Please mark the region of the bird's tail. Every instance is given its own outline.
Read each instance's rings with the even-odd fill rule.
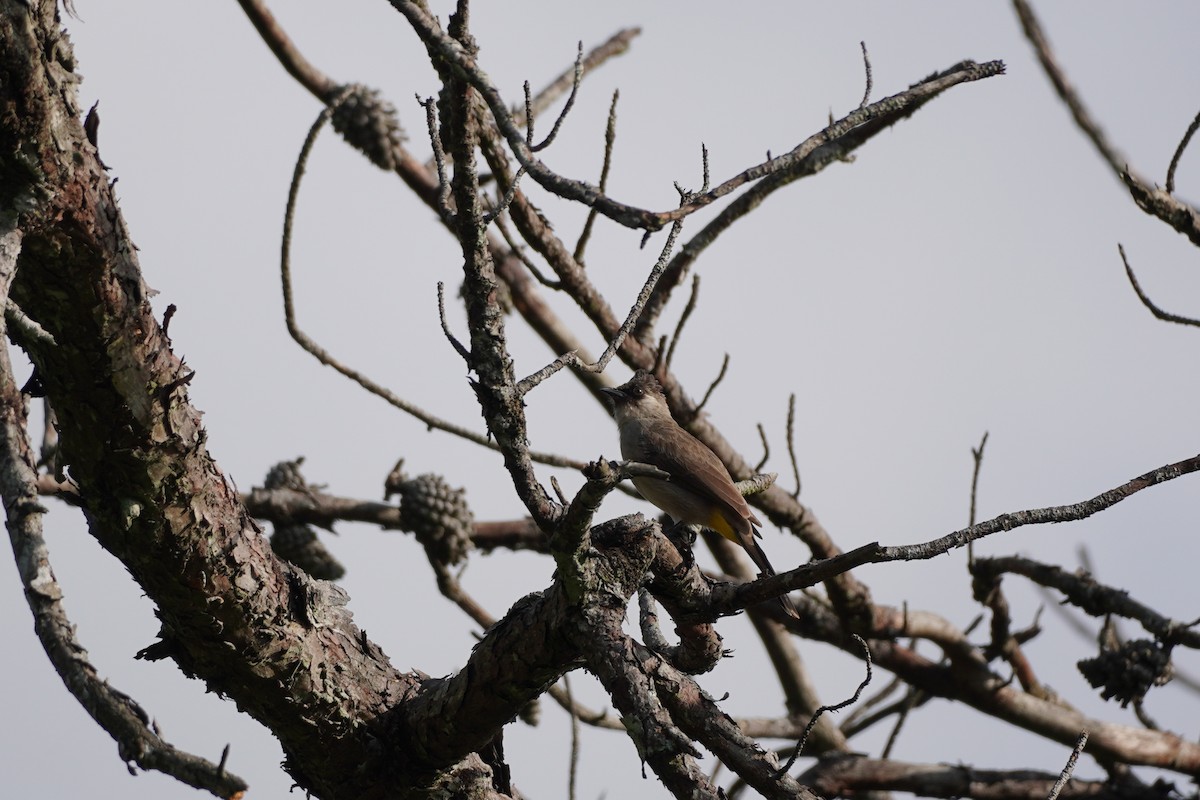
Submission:
[[[744,541],[739,542],[746,550],[762,575],[768,577],[776,574],[765,553],[758,543],[755,536],[743,537]],[[778,600],[785,613],[792,618],[799,620],[800,618],[798,611],[786,593],[779,596]],[[753,532],[757,535],[757,530],[752,528]]]

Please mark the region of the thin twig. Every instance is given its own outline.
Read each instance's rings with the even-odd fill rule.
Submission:
[[[525,114],[526,142],[531,148],[533,144],[535,118],[532,105],[532,95],[530,82],[527,79],[523,84],[523,90]]]
[[[675,288],[682,282],[695,260],[724,233],[782,188],[798,180],[816,174],[832,163],[841,161],[881,130],[913,114],[935,95],[904,99],[902,93],[881,100],[857,110],[841,120],[834,121],[783,156],[773,157],[768,150],[765,163],[746,171],[743,175],[753,174],[758,182],[731,202],[684,244],[667,269],[639,324],[639,332],[652,329]],[[973,65],[964,63],[931,78],[939,81],[946,76],[957,74],[962,69],[999,69],[1002,75],[1003,64]],[[788,160],[786,167],[774,171],[773,165],[779,165]],[[709,193],[716,194],[722,186]]]
[[[1166,180],[1166,188],[1167,192],[1173,194],[1175,190],[1175,172],[1179,161],[1194,134],[1200,126],[1200,113],[1198,113],[1187,129],[1174,154],[1169,165]]]
[[[911,689],[898,704],[898,714],[895,724],[890,732],[886,743],[881,753],[881,758],[886,759],[890,758],[900,734],[913,708],[920,704],[924,693],[918,689]]]
[[[695,198],[704,194],[709,191],[710,181],[709,154],[706,146],[702,141],[701,145],[702,165],[702,187],[697,191],[686,190],[678,181],[674,182],[674,187],[679,195],[681,205],[686,204]]]
[[[619,30],[607,40],[589,51],[583,59],[583,73],[585,77],[591,72],[613,58],[623,54],[628,50],[633,39],[642,32],[638,26]],[[573,64],[533,97],[532,103],[533,113],[539,115],[560,97],[575,85],[575,69]],[[521,115],[525,113],[523,108],[519,113],[515,108],[513,112],[514,121],[519,125],[525,125],[525,119]]]
[[[1200,213],[1194,207],[1175,198],[1171,192],[1157,187],[1130,167],[1121,153],[1110,144],[1057,63],[1055,56],[1036,16],[1026,0],[1012,0],[1026,37],[1030,42],[1045,72],[1061,99],[1068,108],[1077,126],[1089,139],[1117,177],[1125,184],[1136,204],[1145,212],[1159,219],[1200,247]]]
[[[983,580],[1008,573],[1022,576],[1040,585],[1055,589],[1065,595],[1067,601],[1093,616],[1117,616],[1136,621],[1151,635],[1163,642],[1200,650],[1200,631],[1194,630],[1195,622],[1175,620],[1136,600],[1126,591],[1113,586],[1102,584],[1089,574],[1071,572],[1056,566],[1017,556],[980,558],[976,563],[976,571]]]
[[[579,715],[570,712],[571,736],[568,787],[568,800],[575,800],[577,796],[576,792],[577,784],[578,767],[580,758],[580,724]],[[567,702],[573,707],[574,703],[571,692],[569,674],[563,674],[563,687]]]
[[[680,339],[683,328],[696,307],[700,285],[700,276],[696,274],[693,278],[692,290],[680,317],[670,341],[670,345],[665,357],[663,368],[669,371],[673,360],[675,350]]]
[[[790,496],[794,499],[798,500],[801,493],[802,485],[795,448],[795,438],[794,434],[795,424],[795,409],[796,397],[795,393],[790,393],[789,398],[788,411],[786,423],[786,435],[789,457],[795,481],[795,490]]]
[[[1001,531],[1006,531],[1028,525],[1074,521],[1084,519],[1111,507],[1139,491],[1200,470],[1200,454],[1182,461],[1162,466],[1106,491],[1089,500],[1073,504],[1034,509],[1003,514],[991,519],[921,544],[881,547],[880,561],[927,559]]]
[[[454,214],[450,204],[451,189],[446,170],[446,155],[439,131],[435,101],[431,96],[423,100],[417,95],[417,102],[425,109],[428,134],[430,140],[437,172],[439,189],[438,194],[437,206],[442,217],[447,220],[453,219]]]
[[[304,142],[295,167],[287,201],[281,247],[280,267],[286,326],[293,339],[321,363],[330,367],[388,403],[418,419],[429,427],[449,433],[493,450],[499,450],[499,446],[489,437],[435,416],[405,400],[360,372],[341,363],[300,329],[296,318],[292,282],[290,258],[295,213],[301,182],[311,153],[318,135],[340,103],[353,91],[355,87],[346,87],[321,112],[311,128]],[[582,469],[586,463],[553,454],[532,452],[530,456],[534,461],[550,465]]]
[[[1195,319],[1174,314],[1165,311],[1155,304],[1142,289],[1129,263],[1122,244],[1118,244],[1118,249],[1123,262],[1127,276],[1134,290],[1142,304],[1157,318],[1164,321],[1191,326],[1200,327],[1200,319]]]
[[[855,709],[844,717],[842,723],[839,727],[848,738],[863,729],[858,725],[873,709],[880,705],[893,694],[906,684],[901,678],[894,676],[884,687],[871,696],[861,701]],[[911,639],[907,646],[910,650],[914,648],[915,642]]]
[[[1135,715],[1146,729],[1157,731],[1162,729],[1158,724],[1148,713],[1145,708],[1144,699],[1134,699],[1132,703]],[[1172,681],[1176,677],[1172,674]]]
[[[789,771],[801,753],[808,737],[822,715],[826,712],[835,712],[856,702],[872,678],[872,661],[870,649],[865,640],[856,634],[851,634],[852,638],[859,643],[863,651],[866,674],[851,697],[836,704],[822,706],[815,711],[805,729],[792,754],[783,766],[777,771],[777,775],[783,775]]]
[[[611,102],[606,126],[604,155],[598,188],[602,194],[606,192],[612,162],[612,158],[615,141],[616,117],[616,110],[619,97],[619,90],[614,90]],[[592,232],[598,213],[595,207],[591,207],[573,253],[574,259],[581,264],[584,262],[584,253]]]
[[[984,63],[964,62],[924,80],[902,92],[853,112],[837,125],[829,128],[829,137],[807,142],[774,161],[749,168],[675,209],[655,212],[627,205],[598,192],[595,186],[559,175],[537,158],[525,141],[524,133],[514,120],[504,99],[478,61],[445,31],[424,5],[413,0],[390,0],[391,4],[404,16],[435,58],[441,59],[476,90],[491,112],[499,132],[507,142],[512,153],[540,186],[560,197],[595,207],[604,215],[625,226],[645,230],[655,230],[682,219],[727,195],[746,184],[792,168],[817,148],[843,136],[866,140],[954,86],[995,76],[1004,73],[1004,64],[998,61]]]
[[[659,375],[663,374],[665,360],[668,348],[668,336],[664,334],[659,337],[655,353],[654,363],[650,371],[652,374]]]
[[[571,91],[565,104],[546,139],[534,146],[530,140],[530,150],[535,153],[545,149],[555,140],[566,118],[574,104],[583,75],[583,42],[579,41]],[[531,118],[526,121],[530,137],[532,137],[533,120]],[[532,110],[532,102],[527,99],[526,107],[529,114]],[[528,94],[528,85],[526,81],[526,91]]]
[[[520,180],[525,173],[525,167],[521,167],[514,176],[508,188],[496,207],[483,217],[483,222],[484,226],[490,225],[494,221],[509,208],[515,197],[518,190]]]
[[[1077,126],[1092,142],[1102,157],[1114,172],[1119,173],[1125,168],[1125,158],[1112,147],[1101,128],[1093,119],[1058,64],[1053,51],[1036,15],[1025,0],[1012,0],[1026,37],[1032,45],[1044,71],[1075,120]]]
[[[699,404],[695,408],[693,416],[698,416],[702,411],[717,387],[725,377],[730,363],[730,357],[728,353],[724,353],[722,365],[718,374],[708,388]]]
[[[974,525],[976,520],[978,482],[985,448],[989,434],[986,430],[982,437],[978,448],[972,448],[972,453],[974,464],[970,495],[969,518],[968,525]]]
[[[517,383],[517,393],[522,396],[567,365],[585,372],[598,373],[603,371],[619,349],[636,322],[659,277],[661,276],[682,226],[682,221],[673,223],[661,253],[622,326],[595,363],[589,364],[581,360],[575,352],[569,352],[560,356],[551,363]]]
[[[437,298],[440,323],[444,334],[455,350],[463,359],[470,368],[471,365],[471,355],[469,351],[451,332],[446,318],[444,298],[444,283],[441,281],[437,281]]]
[[[754,471],[761,472],[769,459],[770,453],[769,441],[766,435],[764,427],[761,423],[757,423],[756,425],[763,448],[763,456],[756,465]]]
[[[868,51],[864,41],[860,41],[860,45],[863,58],[865,74],[865,88],[863,97],[858,108],[863,108],[868,104],[873,86],[873,73]]]
[[[1089,735],[1086,730],[1081,732],[1077,741],[1063,770],[1047,797],[1047,800],[1057,800],[1057,798],[1070,779],[1073,773],[1077,762],[1087,743]]]
[[[978,481],[985,447],[989,433],[985,431],[981,440],[979,447],[971,450],[974,463],[970,493],[968,526],[974,526],[976,519]],[[973,544],[968,544],[968,566],[974,562]]]
[[[516,241],[505,220],[504,215],[496,215],[495,220],[503,238],[513,254],[520,260],[539,283],[555,291],[562,291],[563,285],[561,281],[547,277],[525,252],[525,247]]]

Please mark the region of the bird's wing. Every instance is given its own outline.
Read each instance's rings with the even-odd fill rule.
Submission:
[[[673,430],[665,425],[645,425],[642,431],[640,451],[654,456],[640,459],[669,473],[672,481],[714,500],[728,516],[729,522],[737,527],[739,521],[756,521],[745,499],[734,485],[725,466],[709,448],[682,428]],[[667,444],[672,433],[687,436],[697,447],[691,449],[686,465],[679,457],[678,449]]]

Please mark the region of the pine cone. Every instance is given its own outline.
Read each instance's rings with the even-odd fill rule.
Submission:
[[[396,108],[377,91],[361,85],[355,85],[351,92],[335,110],[332,116],[333,128],[342,135],[348,143],[365,154],[377,166],[390,172],[395,168],[397,151],[407,138],[399,122]]]
[[[412,532],[425,548],[431,558],[448,565],[459,564],[471,548],[471,533],[473,529],[473,516],[465,500],[465,490],[451,488],[440,476],[431,473],[422,475],[410,480],[398,481],[390,486],[401,495],[400,513],[401,527]]]
[[[1102,697],[1106,700],[1116,698],[1124,708],[1131,702],[1141,701],[1152,686],[1161,686],[1168,682],[1174,673],[1170,660],[1170,649],[1153,640],[1140,639],[1127,642],[1115,648],[1103,648],[1097,657],[1079,661],[1076,666],[1093,687],[1102,689]]]
[[[302,475],[299,468],[305,458],[301,456],[291,461],[281,461],[270,468],[264,480],[264,489],[274,489],[285,488],[303,492],[307,492],[309,488]]]
[[[273,549],[278,556],[300,568],[314,578],[326,580],[337,580],[344,576],[346,570],[331,554],[317,536],[316,532],[307,524],[276,526],[270,540]]]
[[[276,525],[270,540],[272,548],[279,557],[293,564],[315,578],[327,580],[337,580],[345,575],[345,568],[332,555],[318,537],[314,529],[306,524]],[[311,488],[304,479],[300,471],[300,465],[305,461],[303,455],[294,460],[279,462],[270,468],[264,480],[264,489],[279,489],[284,488],[307,493]]]

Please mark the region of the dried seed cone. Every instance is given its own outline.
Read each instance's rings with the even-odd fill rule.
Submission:
[[[396,108],[377,91],[361,85],[355,85],[352,91],[335,110],[332,116],[333,127],[354,147],[364,153],[376,166],[391,172],[395,167],[400,146],[407,138],[399,122]]]
[[[1170,649],[1152,640],[1140,639],[1129,641],[1113,649],[1103,649],[1096,658],[1080,660],[1077,664],[1078,669],[1094,688],[1100,688],[1103,699],[1117,699],[1124,708],[1131,702],[1140,702],[1152,686],[1161,686],[1169,681],[1174,673],[1170,660]]]
[[[285,488],[297,491],[307,491],[308,487],[300,471],[300,466],[304,461],[304,456],[291,461],[281,461],[270,468],[264,480],[264,489],[276,489]]]
[[[344,576],[346,570],[331,554],[317,536],[316,532],[307,524],[277,526],[270,540],[273,549],[278,556],[300,568],[314,578],[326,580],[337,580]]]
[[[463,561],[471,547],[470,535],[473,529],[473,516],[465,500],[465,490],[452,488],[437,474],[426,474],[398,483],[395,488],[401,496],[400,515],[402,528],[413,532],[432,558],[444,564],[453,565]]]

